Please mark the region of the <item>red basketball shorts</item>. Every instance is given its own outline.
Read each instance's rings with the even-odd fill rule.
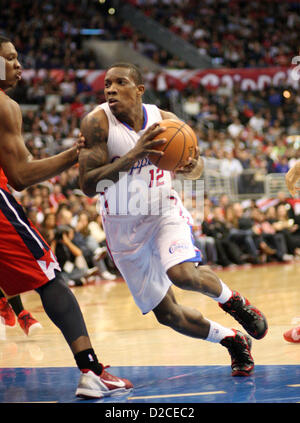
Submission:
[[[60,270],[59,264],[49,246],[29,220],[28,220],[22,207],[9,192],[0,188],[0,288],[9,296],[16,295],[28,291],[33,290],[46,283],[55,277],[55,269]]]

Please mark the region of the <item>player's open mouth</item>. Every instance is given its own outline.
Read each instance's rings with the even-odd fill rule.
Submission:
[[[108,98],[108,103],[111,107],[111,105],[115,105],[117,102],[118,104],[118,100],[114,99],[115,98],[110,98],[109,100]]]

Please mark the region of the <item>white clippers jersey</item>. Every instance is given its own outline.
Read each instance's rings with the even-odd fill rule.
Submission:
[[[176,209],[181,202],[176,191],[172,190],[172,184],[171,175],[169,171],[159,169],[150,162],[147,157],[136,162],[128,172],[122,172],[119,180],[116,184],[111,181],[100,181],[96,189],[100,194],[100,200],[102,212],[107,215],[129,215],[133,216],[140,215],[155,215],[162,214],[167,208],[173,208],[176,203]],[[139,139],[149,126],[162,119],[159,109],[155,105],[143,104],[144,122],[142,130],[136,132],[125,123],[119,121],[110,110],[108,103],[104,103],[98,106],[104,110],[108,118],[109,128],[107,145],[110,163],[116,160],[130,151],[136,144]]]

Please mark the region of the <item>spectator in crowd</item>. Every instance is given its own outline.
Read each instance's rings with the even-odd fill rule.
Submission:
[[[87,248],[91,253],[92,257],[92,264],[98,267],[101,278],[107,280],[115,280],[117,276],[109,272],[104,261],[104,258],[107,254],[107,250],[106,246],[101,246],[97,239],[94,235],[89,226],[90,220],[88,213],[84,211],[79,213],[77,222],[76,226],[76,230],[82,237],[84,243],[85,240],[85,244]]]
[[[296,232],[300,227],[295,223],[294,219],[289,218],[288,214],[288,210],[284,204],[279,204],[276,210],[276,216],[273,222],[273,225],[276,231],[283,234],[285,238],[287,246],[288,252],[290,254],[296,255],[300,255],[300,236]]]
[[[227,150],[224,154],[225,158],[221,160],[220,169],[222,176],[226,176],[230,177],[235,176],[239,176],[243,171],[243,167],[241,163],[238,159],[234,157],[234,154],[232,150],[228,151]]]
[[[289,261],[292,259],[292,255],[289,255],[285,237],[281,232],[276,232],[275,228],[271,224],[266,218],[265,214],[257,207],[256,206],[252,208],[251,216],[254,223],[256,229],[256,233],[261,235],[261,240],[272,249],[274,250],[274,255],[269,255],[269,257],[274,257],[278,262]]]
[[[226,267],[231,266],[235,264],[241,265],[245,263],[242,252],[236,243],[229,240],[230,226],[226,222],[222,209],[219,205],[213,208],[213,218],[209,221],[204,219],[203,226],[203,231],[206,235],[214,238],[217,251],[218,258],[218,262],[221,266]]]
[[[233,214],[233,227],[230,232],[229,239],[232,241],[240,244],[250,256],[254,264],[258,264],[261,262],[260,257],[260,253],[264,253],[270,255],[274,255],[275,251],[269,247],[261,238],[260,234],[261,235],[250,216],[245,214],[241,203],[234,203],[232,208]]]
[[[86,283],[86,279],[91,273],[82,251],[73,241],[74,236],[74,232],[73,228],[67,225],[61,225],[56,228],[54,238],[51,244],[51,246],[56,256],[62,270],[62,274],[66,282],[70,286],[81,286]]]
[[[210,220],[210,209],[211,205],[209,199],[206,198],[204,206],[204,214],[203,218],[201,214],[194,206],[191,211],[191,215],[193,222],[192,230],[194,238],[194,242],[196,246],[201,252],[203,259],[203,263],[206,264],[216,265],[218,261],[218,255],[215,243],[215,239],[211,236],[207,236],[203,231],[203,224],[202,219],[206,220]]]

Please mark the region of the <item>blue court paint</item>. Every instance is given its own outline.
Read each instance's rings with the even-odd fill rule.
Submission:
[[[217,366],[155,366],[111,367],[108,371],[118,376],[129,378],[135,387],[129,394],[110,397],[98,400],[84,400],[75,398],[75,392],[79,376],[78,369],[69,367],[41,368],[0,368],[0,403],[35,403],[44,402],[67,403],[125,403],[129,404],[138,403],[266,403],[300,403],[300,365],[257,365],[252,376],[248,377],[231,377],[230,366]]]

